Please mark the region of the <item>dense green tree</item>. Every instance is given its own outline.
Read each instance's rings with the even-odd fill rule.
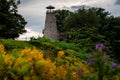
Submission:
[[[57,10],[55,11],[56,15],[56,20],[57,28],[60,32],[64,32],[64,27],[65,29],[64,25],[64,21],[69,14],[73,12],[68,11],[70,10],[66,10],[62,9],[64,10]]]
[[[118,57],[120,57],[119,52],[120,54],[120,46],[119,48],[120,44],[120,36],[119,38],[120,34],[119,36],[120,32],[120,17],[113,17],[113,16],[108,19],[108,24],[105,26],[104,27],[102,30],[102,35],[105,35],[105,39],[109,42],[111,46],[110,49],[112,52],[110,53],[114,53],[111,55],[113,56],[118,59],[119,59],[120,62],[120,58]]]
[[[17,37],[19,37],[19,35],[25,32],[26,32],[25,28],[24,28],[26,24],[26,22],[24,18],[19,14],[18,13],[17,7],[19,3],[20,5],[20,0],[0,0],[0,38],[8,38],[6,39],[10,38],[13,39]]]
[[[58,25],[62,25],[60,24],[62,23],[63,28],[62,28],[64,32],[65,33],[67,34],[67,38],[65,40],[68,42],[76,43],[80,48],[86,48],[88,51],[94,49],[93,46],[97,43],[103,43],[107,46],[106,49],[109,54],[114,57],[118,59],[118,61],[120,56],[118,55],[120,52],[120,47],[119,49],[120,43],[120,36],[119,38],[120,30],[120,17],[115,17],[111,15],[110,14],[107,10],[106,12],[105,9],[101,8],[96,8],[92,7],[94,8],[90,8],[88,9],[82,8],[74,12],[70,12],[69,15],[65,16],[63,20],[61,19],[60,21],[62,22]],[[64,14],[59,14],[59,16],[61,16]],[[58,17],[57,19],[59,19]],[[59,20],[58,21],[59,23]]]
[[[80,48],[89,48],[90,51],[90,47],[91,47],[96,43],[103,40],[104,36],[103,36],[98,33],[100,25],[101,25],[100,22],[100,18],[97,14],[94,8],[87,9],[83,8],[81,9],[80,9],[77,11],[69,15],[66,19],[64,23],[67,35],[68,35],[67,41],[69,42],[73,42],[79,45]]]
[[[69,14],[70,16],[70,13],[73,13],[68,10],[63,10],[65,9],[61,10],[57,10],[55,11],[56,17],[56,22],[58,31],[60,35],[60,40],[64,40],[66,37],[64,23],[64,21]]]
[[[100,19],[98,15],[97,17],[97,13],[96,15],[95,10],[90,8],[91,9],[87,9],[84,8],[80,9],[68,16],[65,22],[65,26],[67,29],[72,28],[80,28],[86,26],[90,26],[88,27],[95,26],[99,26],[100,24],[99,23]]]

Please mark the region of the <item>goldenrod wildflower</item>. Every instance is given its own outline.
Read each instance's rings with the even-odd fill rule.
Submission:
[[[5,49],[4,51],[4,47],[2,43],[0,43],[0,53],[6,54]]]
[[[58,58],[60,58],[64,56],[65,52],[63,51],[59,51],[58,54]]]

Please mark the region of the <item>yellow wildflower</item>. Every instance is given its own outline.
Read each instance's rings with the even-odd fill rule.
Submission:
[[[12,61],[8,55],[5,55],[4,59],[5,63],[11,66],[12,65]]]
[[[14,65],[14,67],[18,67],[20,65],[22,58],[20,56],[16,61]]]
[[[44,67],[43,69],[42,67],[42,72],[41,76],[46,80],[50,79],[48,80],[54,80],[55,76],[54,77],[56,68],[54,61],[53,63],[50,59],[46,59],[45,62],[46,63]]]
[[[30,53],[31,49],[27,47],[21,51],[21,56],[25,56],[23,55]]]
[[[31,57],[27,57],[26,60],[28,62],[32,62],[32,58]]]
[[[4,54],[6,54],[5,49],[4,51],[4,47],[2,43],[0,43],[0,52]]]
[[[57,56],[59,57],[57,58],[60,58],[64,56],[65,52],[63,51],[59,51]]]
[[[62,66],[58,66],[56,69],[56,76],[59,80],[59,78],[63,80],[67,80],[66,79],[67,70],[63,67],[65,67],[63,64]]]

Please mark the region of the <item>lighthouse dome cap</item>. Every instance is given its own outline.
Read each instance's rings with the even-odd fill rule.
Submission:
[[[55,7],[51,5],[50,5],[45,8],[49,9],[55,9]]]

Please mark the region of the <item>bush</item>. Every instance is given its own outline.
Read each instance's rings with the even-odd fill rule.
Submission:
[[[120,65],[110,58],[109,55],[108,56],[105,52],[105,48],[104,44],[98,44],[95,46],[96,50],[92,53],[90,58],[86,60],[86,62],[89,66],[90,70],[91,68],[91,73],[87,75],[90,75],[85,77],[86,78],[87,78],[95,80],[120,80],[120,72],[119,74],[120,70]]]
[[[88,73],[89,73],[89,71],[86,64],[83,63],[83,61],[73,57],[69,56],[65,56],[65,52],[63,51],[58,51],[57,56],[53,62],[50,58],[45,58],[43,54],[40,50],[38,50],[35,48],[31,49],[26,47],[27,48],[17,51],[19,50],[15,50],[9,54],[4,51],[4,47],[1,43],[0,45],[0,76],[0,80],[67,80],[65,79],[74,80],[79,80],[80,77],[84,75]],[[79,69],[81,69],[84,71],[79,71]],[[80,74],[82,75],[77,75]],[[62,60],[62,64],[61,62]]]
[[[20,41],[14,40],[4,39],[0,39],[0,41],[3,45],[4,43],[5,50],[10,51],[12,51],[14,49],[24,49],[26,47],[34,47],[26,41]]]

